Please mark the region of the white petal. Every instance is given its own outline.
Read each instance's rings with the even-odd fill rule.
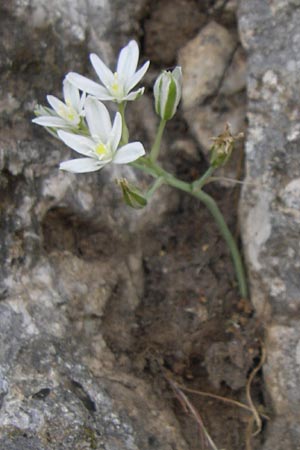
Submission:
[[[176,109],[181,98],[182,90],[182,70],[180,66],[176,66],[172,73],[173,76],[175,80],[177,89],[176,90],[176,103],[175,101]]]
[[[91,54],[90,57],[91,62],[98,76],[104,85],[108,88],[112,84],[114,80],[114,76],[112,72],[102,61],[96,54]]]
[[[139,55],[139,49],[136,41],[132,40],[127,46],[122,49],[119,55],[116,72],[126,80],[132,77],[137,67]]]
[[[86,99],[86,92],[83,92],[80,98],[80,114],[81,116],[85,116],[85,111],[83,110]]]
[[[69,160],[61,163],[59,167],[62,171],[63,170],[74,173],[82,173],[93,172],[101,169],[106,163],[102,163],[102,162],[95,159],[89,158],[79,158],[77,159]]]
[[[68,146],[79,153],[87,156],[91,156],[94,155],[93,149],[95,146],[95,142],[91,139],[87,137],[79,135],[77,135],[63,131],[58,131],[58,135],[61,140]]]
[[[56,112],[51,108],[40,105],[36,105],[38,106],[34,109],[35,114],[38,116],[57,116]]]
[[[80,96],[78,88],[77,88],[65,78],[63,84],[63,91],[65,102],[70,105],[71,105],[79,114],[81,110],[80,105]]]
[[[60,116],[62,111],[66,111],[66,115],[67,113],[67,109],[66,105],[62,101],[55,97],[51,95],[47,95],[47,100],[48,102],[56,113]]]
[[[182,83],[182,70],[181,66],[176,66],[174,70],[173,69],[172,74],[176,80],[180,83]]]
[[[136,86],[140,80],[141,80],[148,69],[150,64],[150,61],[147,61],[137,72],[133,74],[129,80],[127,82],[125,86],[126,92],[129,92],[132,88]]]
[[[163,117],[165,113],[166,105],[168,100],[170,83],[171,83],[172,79],[172,78],[169,72],[165,72],[163,73],[162,84],[160,94],[160,113],[161,117]]]
[[[138,98],[143,95],[145,88],[141,88],[136,91],[134,91],[129,94],[122,99],[122,101],[133,101],[137,99]]]
[[[143,145],[139,142],[132,142],[118,149],[113,158],[113,162],[117,164],[125,164],[134,161],[139,158],[145,154],[145,151]]]
[[[161,113],[161,92],[163,81],[164,74],[162,73],[161,73],[156,80],[154,84],[153,91],[154,98],[155,102],[155,109],[158,115],[162,114]]]
[[[112,100],[113,97],[110,94],[105,87],[79,74],[72,72],[67,75],[67,79],[75,86],[81,90],[95,96],[101,100]]]
[[[72,128],[72,126],[63,119],[59,117],[51,116],[41,116],[32,120],[32,122],[42,126],[48,127],[61,128]]]
[[[122,132],[122,119],[121,114],[117,111],[114,121],[110,136],[108,141],[113,152],[115,152],[118,147],[121,138]]]
[[[103,143],[107,142],[111,133],[112,127],[110,116],[108,111],[104,104],[95,98],[89,96],[86,100],[85,104],[86,118],[91,135],[100,139]]]

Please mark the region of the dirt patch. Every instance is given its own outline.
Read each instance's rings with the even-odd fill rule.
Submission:
[[[131,328],[129,344],[124,346],[124,334],[115,333],[120,323],[120,308],[116,308],[116,302],[108,304],[103,322],[105,340],[125,369],[145,379],[174,409],[191,449],[206,448],[198,426],[174,393],[167,379],[174,380],[188,388],[207,392],[246,403],[246,387],[250,373],[259,362],[261,330],[249,302],[240,298],[236,284],[236,280],[229,252],[214,222],[206,208],[186,195],[181,195],[178,209],[168,216],[163,225],[148,227],[141,236],[144,272],[144,295],[135,313],[134,326],[131,320],[127,325]],[[219,448],[238,450],[245,448],[245,433],[251,415],[239,408],[214,399],[187,393]],[[211,185],[206,189],[216,199],[233,233],[238,238],[236,214],[238,195],[238,188],[227,189]],[[177,159],[182,177],[191,179],[195,174],[195,161],[186,157]],[[262,379],[258,373],[251,390],[254,401],[259,405],[263,404]],[[205,161],[198,165],[200,171],[204,171]]]
[[[246,385],[249,374],[258,361],[260,331],[250,304],[240,299],[235,283],[235,276],[227,248],[209,214],[203,206],[183,196],[180,209],[170,217],[163,228],[149,230],[143,240],[147,244],[144,249],[144,261],[146,290],[137,314],[139,325],[135,332],[135,341],[130,353],[130,358],[133,362],[133,369],[147,377],[173,405],[192,450],[201,448],[201,434],[195,421],[184,409],[175,395],[171,395],[170,387],[163,377],[164,374],[189,388],[213,393],[245,402]],[[242,410],[208,398],[187,394],[190,398],[219,447],[234,450],[245,448],[245,428],[250,416]],[[235,220],[234,190],[227,191],[214,189],[214,194],[226,215],[227,221],[233,227]],[[258,376],[253,387],[253,395],[261,404],[262,400],[261,381]]]
[[[124,279],[115,277],[112,290],[102,317],[93,317],[95,331],[100,329],[107,345],[124,371],[146,380],[152,388],[175,412],[191,450],[206,448],[198,425],[171,387],[170,381],[175,381],[186,388],[214,394],[246,403],[246,388],[250,373],[259,362],[261,328],[255,317],[250,303],[240,298],[229,251],[205,205],[182,193],[177,208],[167,215],[163,224],[151,223],[142,230],[140,236],[143,266],[144,292],[137,307],[132,307],[123,290]],[[94,224],[80,220],[70,211],[60,208],[48,212],[44,219],[44,248],[47,253],[67,251],[86,261],[110,261],[115,258],[123,263],[133,248],[131,233],[108,228],[104,217]],[[245,448],[245,433],[251,414],[237,407],[215,399],[185,392],[200,415],[206,427],[220,449],[240,450]],[[228,188],[211,184],[206,189],[217,201],[233,234],[238,238],[238,231],[236,214],[239,192],[238,187]],[[182,179],[191,180],[205,170],[206,161],[184,154],[178,154],[172,159],[173,165],[172,171],[177,172]],[[262,380],[260,372],[255,379],[251,391],[254,402],[258,405],[264,404]],[[70,320],[78,323],[83,321],[82,311],[73,308]],[[176,138],[176,132],[171,126],[168,135]],[[108,268],[105,277],[111,277]],[[183,131],[179,126],[178,135]]]
[[[172,388],[173,381],[186,388],[212,394],[242,402],[247,404],[246,391],[249,375],[259,362],[261,351],[260,345],[261,328],[255,317],[250,302],[240,298],[229,251],[210,214],[203,205],[186,195],[181,194],[177,209],[166,216],[163,224],[148,224],[138,237],[141,244],[143,265],[144,291],[137,308],[128,308],[122,292],[122,282],[114,278],[112,292],[101,319],[97,316],[93,317],[95,329],[101,328],[105,342],[123,370],[146,380],[151,387],[175,412],[186,440],[192,450],[209,448],[197,423],[178,394]],[[124,262],[132,247],[131,236],[125,231],[120,237],[120,230],[114,231],[99,221],[93,225],[79,220],[70,211],[59,209],[48,212],[43,225],[45,251],[49,253],[66,250],[87,261],[115,258]],[[235,405],[208,396],[182,391],[187,395],[219,449],[238,450],[245,448],[246,430],[252,415]],[[173,157],[164,163],[182,179],[189,181],[198,178],[206,169],[206,163],[201,157],[201,150],[189,133],[186,123],[180,117],[168,124],[166,139]],[[168,27],[164,35],[161,30],[163,19],[159,24],[155,19],[163,9],[163,18],[170,25],[170,29],[176,28],[176,20],[168,14],[173,2],[159,2],[157,9],[144,19],[144,51],[157,65],[161,64],[161,44],[156,46],[154,37],[161,39],[170,34]],[[236,216],[239,194],[238,187],[226,188],[216,185],[209,185],[206,189],[218,203],[231,230],[237,239],[239,235]],[[170,38],[168,46],[168,62],[174,64],[177,49],[199,30],[199,18],[203,19],[203,12],[200,8],[193,23],[198,22],[186,32],[184,20],[178,36],[180,43]],[[235,27],[234,15],[227,11],[227,15],[222,16],[222,12],[228,2],[222,2],[223,7],[215,10],[217,2],[207,2],[206,8],[231,29]],[[252,383],[251,395],[256,405],[264,405],[262,378],[259,372]],[[191,155],[187,152],[177,152],[172,143],[184,137],[195,144]],[[197,2],[192,1],[186,11],[187,22]],[[74,322],[83,320],[78,311],[74,310],[71,318]],[[252,444],[253,450],[262,443],[260,435]],[[180,0],[176,4],[183,8],[185,3]]]

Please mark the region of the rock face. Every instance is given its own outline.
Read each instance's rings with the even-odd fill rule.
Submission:
[[[242,42],[248,53],[248,69],[249,126],[246,150],[247,183],[244,187],[240,214],[252,293],[252,299],[261,320],[265,323],[267,360],[264,370],[266,386],[277,418],[268,428],[268,436],[263,450],[291,450],[299,447],[300,435],[299,421],[300,401],[300,373],[299,369],[300,323],[299,319],[300,297],[299,255],[300,247],[299,235],[300,229],[299,197],[300,175],[299,148],[299,106],[300,102],[299,81],[300,3],[296,1],[283,1],[264,2],[257,0],[241,1],[239,13],[239,23]]]
[[[197,2],[193,0],[188,2],[184,0],[161,0],[156,2],[150,15],[145,22],[145,52],[152,62],[160,64],[165,67],[176,64],[178,49],[182,46],[197,33],[201,26],[205,25],[206,19],[205,14],[200,12],[198,8]]]
[[[171,157],[168,163],[182,177],[190,180],[204,163],[199,150],[207,154],[211,137],[220,133],[228,120],[236,133],[243,129],[246,107],[246,52],[248,57],[249,128],[246,151],[247,174],[240,211],[243,238],[254,306],[266,330],[265,403],[272,404],[275,418],[267,427],[262,450],[296,450],[300,440],[299,417],[300,401],[299,238],[300,218],[299,115],[300,19],[299,0],[229,0],[182,0],[150,2],[146,0],[119,0],[53,0],[4,0],[0,7],[0,129],[0,247],[0,450],[153,450],[194,450],[199,448],[199,430],[185,425],[190,418],[179,419],[168,387],[156,389],[162,366],[183,380],[200,381],[208,391],[238,395],[243,391],[259,347],[250,320],[252,307],[236,298],[228,253],[210,221],[210,215],[164,187],[142,214],[124,207],[113,179],[121,173],[116,169],[76,177],[58,171],[58,163],[69,158],[71,151],[30,123],[35,102],[44,103],[46,94],[60,95],[62,77],[70,70],[93,76],[87,53],[97,52],[113,67],[115,53],[132,38],[137,38],[145,56],[155,61],[146,81],[157,76],[159,65],[182,63],[185,82],[181,110],[186,122],[176,119],[166,132]],[[228,448],[240,449],[243,442],[245,416],[232,426],[232,410],[225,421],[226,405],[201,404],[216,437]],[[156,127],[152,101],[145,95],[133,108],[129,128],[148,145]],[[227,198],[222,207],[234,216],[233,200]],[[241,43],[236,29],[235,14],[238,6]],[[179,209],[192,213],[186,220],[177,215]],[[127,166],[124,174],[141,181]],[[144,254],[145,240],[150,243],[149,257]],[[226,441],[229,423],[234,436]],[[221,199],[226,193],[216,190]],[[157,230],[154,241],[152,224]]]
[[[183,69],[184,79],[183,90],[182,94],[183,98],[183,108],[187,110],[195,106],[204,102],[206,98],[214,94],[218,89],[229,61],[234,51],[236,45],[235,41],[229,32],[223,27],[214,22],[211,22],[201,30],[201,32],[182,49],[179,55],[179,62]]]
[[[50,3],[45,1],[29,2],[10,1],[1,3],[1,95],[0,180],[1,212],[0,395],[0,450],[80,449],[131,450],[160,448],[167,449],[188,449],[173,414],[142,380],[117,369],[116,357],[107,347],[104,336],[116,336],[115,343],[121,351],[131,338],[129,330],[135,327],[134,311],[143,292],[143,271],[138,239],[134,244],[134,232],[139,227],[138,215],[123,207],[113,182],[106,184],[114,174],[95,174],[81,179],[57,171],[58,162],[68,157],[68,151],[30,123],[34,103],[39,97],[42,104],[46,93],[60,94],[62,77],[71,68],[86,74],[86,61],[89,50],[96,49],[109,61],[114,52],[101,36],[111,30],[112,16],[117,22],[125,41],[119,43],[121,34],[112,34],[110,41],[117,48],[127,42],[126,32],[132,34],[143,2],[133,2],[121,15],[117,2],[79,2],[67,1]],[[103,324],[107,303],[118,305],[119,323],[117,329]],[[157,217],[164,213],[163,208],[156,208]],[[115,210],[110,205],[120,204]]]
[[[233,133],[241,132],[245,126],[245,108],[246,62],[244,50],[241,46],[233,24],[227,28],[213,20],[200,30],[197,36],[182,47],[179,53],[179,63],[182,67],[184,80],[182,98],[182,105],[184,116],[203,152],[207,155],[212,144],[212,137],[219,135],[224,129],[224,123],[229,122]],[[233,159],[229,165],[219,173],[236,178],[239,164],[237,159]]]

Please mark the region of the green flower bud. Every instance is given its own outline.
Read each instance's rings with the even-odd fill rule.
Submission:
[[[135,209],[141,209],[147,205],[147,200],[143,194],[139,189],[134,186],[129,184],[126,179],[121,179],[117,181],[119,182],[118,183],[121,188],[124,200],[127,205]]]
[[[179,102],[181,98],[182,84],[182,74],[181,67],[177,66],[172,72],[168,71],[163,71],[161,75],[157,79],[154,85],[154,89],[155,107],[156,112],[162,119],[166,121],[171,119],[176,112]]]
[[[211,154],[210,161],[210,165],[214,168],[218,168],[226,164],[230,158],[234,147],[235,141],[242,138],[244,134],[240,133],[239,135],[235,136],[232,135],[230,129],[229,124],[226,124],[224,132],[218,136],[213,139],[214,143],[210,149]]]

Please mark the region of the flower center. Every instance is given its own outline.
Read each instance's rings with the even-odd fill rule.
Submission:
[[[111,152],[110,151],[110,150],[106,145],[102,143],[98,143],[94,149],[94,150],[96,154],[101,160],[105,157],[109,156]]]
[[[117,72],[115,72],[114,75],[114,80],[111,85],[110,88],[113,95],[118,98],[123,97],[124,93],[123,90],[123,86],[121,82],[120,81],[119,76]]]
[[[68,102],[66,102],[66,104],[63,108],[63,106],[60,107],[58,112],[61,117],[66,120],[70,122],[75,125],[76,125],[79,123],[80,119],[77,112],[72,105]]]

